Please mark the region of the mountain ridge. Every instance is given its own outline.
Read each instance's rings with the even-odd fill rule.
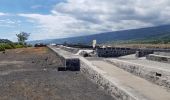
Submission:
[[[152,37],[155,37],[155,39],[165,35],[170,36],[170,25],[162,25],[160,26],[150,27],[135,29],[123,30],[119,31],[107,32],[96,34],[84,36],[73,37],[58,39],[49,39],[43,40],[31,41],[28,43],[39,43],[37,42],[49,44],[52,43],[58,43],[58,44],[66,42],[69,43],[78,44],[76,43],[87,44],[91,44],[91,41],[95,39],[96,39],[98,43],[103,43],[115,41],[124,41],[136,39],[137,40],[144,39],[148,39]]]

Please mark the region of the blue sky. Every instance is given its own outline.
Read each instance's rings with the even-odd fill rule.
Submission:
[[[12,14],[21,13],[36,13],[45,14],[49,14],[51,9],[59,2],[62,0],[0,0],[0,10],[1,12],[14,13]]]
[[[38,29],[34,27],[36,27],[37,23],[36,23],[29,21],[30,20],[24,17],[16,15],[21,13],[28,14],[32,13],[41,14],[49,14],[51,13],[51,9],[58,3],[62,1],[60,0],[0,0],[0,16],[2,12],[5,15],[1,16],[0,17],[0,38],[6,38],[10,39],[14,41],[16,41],[16,36],[14,35],[22,31],[23,31],[35,34],[37,34],[33,32],[37,30]]]
[[[16,34],[22,31],[32,33],[29,40],[52,39],[68,37],[76,36],[87,35],[105,32],[112,31],[137,28],[170,24],[170,1],[168,0],[109,0],[0,0],[0,38],[6,38],[15,41],[17,40],[15,34]]]

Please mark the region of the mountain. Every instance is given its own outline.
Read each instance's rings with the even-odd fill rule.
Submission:
[[[56,39],[40,40],[28,42],[32,44],[37,43],[39,42],[48,44],[51,43],[65,43],[63,42],[72,43],[78,43],[87,44],[91,44],[92,40],[96,39],[97,41],[97,43],[103,43],[117,41],[125,41],[130,40],[153,39],[157,39],[166,38],[170,39],[170,25],[163,25],[161,26],[151,27],[136,29],[125,30],[119,31],[109,32],[97,34],[86,36],[72,37],[68,38]]]

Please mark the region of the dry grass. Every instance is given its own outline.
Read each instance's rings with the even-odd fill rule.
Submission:
[[[15,53],[20,54],[44,54],[48,52],[48,48],[44,47],[31,47],[27,48],[23,48],[15,49],[13,50]],[[7,52],[9,51],[13,51],[12,50],[7,50]]]

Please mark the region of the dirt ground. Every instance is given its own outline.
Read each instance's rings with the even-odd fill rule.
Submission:
[[[6,51],[5,55],[2,51],[0,54],[0,100],[113,100],[113,98],[107,94],[95,84],[93,83],[79,72],[59,72],[57,71],[57,67],[61,67],[61,63],[59,58],[52,53],[51,51],[46,48],[27,48],[23,49],[19,49]]]

